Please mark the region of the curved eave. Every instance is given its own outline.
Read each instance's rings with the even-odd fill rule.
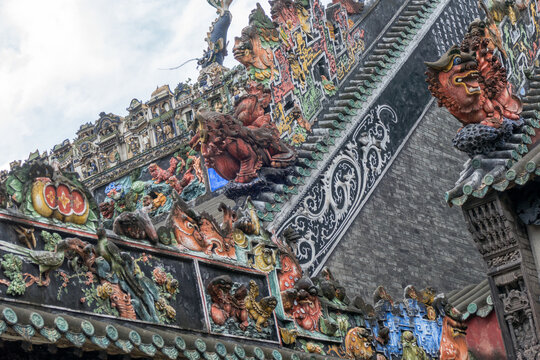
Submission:
[[[445,199],[450,206],[454,205],[461,206],[465,204],[468,200],[475,198],[483,198],[489,193],[493,191],[503,192],[515,186],[522,186],[533,179],[540,174],[540,141],[537,139],[540,135],[540,103],[525,97],[524,102],[524,111],[522,114],[526,125],[524,128],[527,133],[522,135],[522,144],[517,152],[517,158],[509,162],[507,169],[495,178],[489,174],[485,175],[478,187],[472,189],[468,184],[463,185],[463,195],[456,197],[452,197],[450,190],[445,193]],[[534,85],[540,85],[540,78]]]
[[[170,331],[165,331],[154,328],[132,326],[128,327],[115,323],[97,320],[90,317],[82,318],[61,314],[55,314],[4,303],[0,303],[0,338],[11,341],[20,340],[36,344],[52,344],[62,347],[74,347],[89,351],[104,351],[111,355],[122,354],[128,354],[135,357],[148,357],[174,359],[186,358],[194,360],[199,359],[256,359],[260,360],[269,359],[278,360],[329,359],[318,355],[292,351],[287,349],[245,344],[212,337],[206,337]]]
[[[451,291],[448,295],[448,302],[462,313],[462,320],[468,320],[476,316],[483,318],[487,317],[494,309],[492,300],[490,287],[487,279],[477,284],[471,284],[460,290]]]

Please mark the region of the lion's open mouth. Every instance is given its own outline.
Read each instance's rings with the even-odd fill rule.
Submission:
[[[455,76],[453,79],[454,84],[464,86],[468,94],[480,93],[481,89],[478,82],[479,74],[477,70],[472,70],[463,75],[459,76]]]

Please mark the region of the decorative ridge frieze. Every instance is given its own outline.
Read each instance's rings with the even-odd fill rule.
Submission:
[[[446,1],[428,3],[432,8],[420,23],[420,28],[401,41],[402,52],[395,62],[382,69],[374,70],[375,80],[369,94],[363,95],[362,100],[352,101],[355,107],[351,115],[340,114],[345,120],[343,129],[338,129],[339,135],[311,172],[310,177],[305,179],[305,184],[283,207],[281,212],[276,213],[270,227],[280,233],[290,225],[306,237],[298,248],[298,255],[303,268],[313,275],[318,273],[353,221],[386,171],[418,124],[432,102],[427,91],[420,90],[417,94],[417,99],[426,99],[417,108],[412,111],[395,97],[395,93],[401,91],[398,85],[416,78],[413,74],[423,74],[423,65],[413,59],[430,46],[436,46],[442,41],[452,42],[457,40],[460,25],[464,27],[477,15],[469,10],[476,8],[472,2],[456,4]],[[433,31],[434,25],[458,15],[463,24],[456,24],[456,39],[439,39],[437,33]],[[387,35],[382,35],[380,44],[387,44],[397,40],[389,40]],[[366,77],[363,69],[357,72],[359,78]],[[424,88],[423,77],[418,83],[418,89]],[[346,85],[343,91],[347,91]]]
[[[292,196],[285,210],[277,214],[269,227],[281,230],[283,224],[289,217],[294,208],[308,192],[319,178],[322,171],[326,168],[333,158],[343,147],[347,138],[346,134],[351,134],[358,126],[359,121],[367,115],[369,110],[389,84],[429,30],[449,1],[436,0],[436,1],[423,2],[427,6],[418,8],[416,3],[411,2],[402,8],[401,15],[409,11],[408,7],[414,7],[418,15],[411,23],[416,22],[421,28],[411,33],[395,32],[390,25],[383,33],[379,39],[379,43],[373,46],[373,50],[384,44],[396,44],[399,57],[385,63],[381,62],[369,63],[369,56],[364,64],[357,67],[356,76],[352,76],[350,80],[354,81],[358,77],[370,75],[374,86],[367,94],[358,94],[357,100],[351,100],[343,110],[344,114],[335,114],[343,120],[343,127],[337,127],[340,135],[335,139],[335,143],[317,164],[316,168],[305,181],[305,185],[300,188],[297,195]],[[320,126],[325,127],[325,120],[319,119],[314,128]],[[341,91],[346,92],[348,87],[344,85]],[[395,21],[400,18],[396,14]]]
[[[122,162],[118,165],[86,179],[82,182],[90,189],[94,189],[121,177],[127,174],[134,169],[165,155],[169,154],[180,148],[184,144],[187,142],[188,138],[184,133],[182,136],[178,136],[158,146],[152,148],[126,161]]]

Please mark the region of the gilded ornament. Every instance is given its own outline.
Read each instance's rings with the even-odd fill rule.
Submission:
[[[257,331],[261,332],[263,327],[267,327],[269,324],[268,320],[270,319],[277,304],[277,299],[273,296],[269,296],[265,297],[258,301],[256,300],[259,295],[259,288],[254,280],[250,280],[248,294],[245,299],[245,306],[248,311],[251,318],[256,322],[255,327]]]
[[[107,299],[113,294],[114,290],[114,289],[111,283],[107,282],[105,282],[102,284],[97,286],[96,290],[99,297],[103,299]]]
[[[298,333],[299,332],[295,329],[289,329],[280,327],[280,332],[281,338],[283,342],[284,343],[288,345],[295,343]]]
[[[233,238],[235,242],[236,245],[242,248],[247,248],[248,244],[248,241],[246,236],[241,230],[237,229],[236,228],[233,232]]]
[[[254,247],[253,251],[254,257],[252,264],[253,267],[261,271],[268,273],[275,269],[276,261],[276,251],[267,247],[263,243],[259,243],[258,245]]]
[[[435,309],[431,306],[427,306],[426,308],[427,314],[427,318],[430,320],[436,320],[437,315]]]
[[[172,278],[167,277],[167,280],[165,286],[168,293],[172,295],[176,293],[178,290],[179,284],[177,280]]]
[[[164,309],[167,317],[171,319],[174,319],[176,316],[176,310],[171,306],[167,304]]]
[[[345,338],[345,349],[348,355],[355,359],[362,360],[366,360],[371,359],[375,352],[372,343],[372,339],[367,329],[360,327],[350,329]]]
[[[323,349],[322,346],[316,343],[312,342],[307,342],[305,345],[306,351],[310,353],[314,353],[316,354],[323,355],[325,354]]]

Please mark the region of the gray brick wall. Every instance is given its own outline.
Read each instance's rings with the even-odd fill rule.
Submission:
[[[440,292],[445,292],[462,287],[470,283],[479,282],[486,277],[483,260],[478,252],[468,231],[460,207],[450,208],[444,200],[444,192],[452,187],[467,157],[453,148],[451,141],[460,125],[444,108],[438,108],[434,102],[363,208],[327,262],[337,279],[347,288],[349,296],[359,294],[371,302],[371,295],[376,286],[383,285],[394,298],[402,298],[402,288],[411,283],[419,290],[429,285],[434,287]]]

